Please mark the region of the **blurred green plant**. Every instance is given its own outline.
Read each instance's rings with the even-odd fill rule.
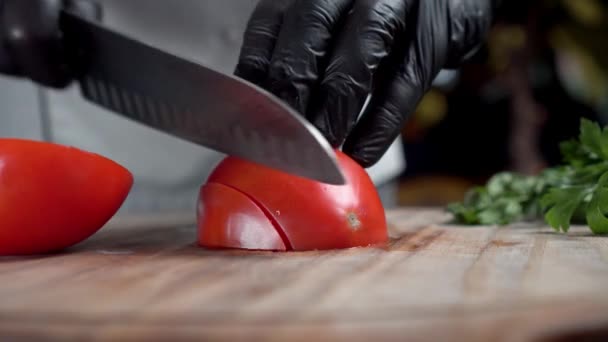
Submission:
[[[586,224],[594,234],[608,234],[608,126],[602,128],[596,123],[586,119],[581,119],[579,138],[561,142],[560,148],[564,164],[543,170],[539,175],[529,176],[506,172],[497,173],[485,185],[469,189],[462,202],[452,203],[447,206],[447,211],[452,213],[456,222],[469,225],[503,225],[515,222],[543,219],[558,232],[567,232],[573,223]]]

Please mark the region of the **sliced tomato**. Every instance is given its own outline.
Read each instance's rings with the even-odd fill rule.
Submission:
[[[345,174],[347,183],[343,185],[332,185],[311,180],[292,175],[235,157],[227,157],[216,167],[201,190],[198,206],[198,241],[202,247],[217,247],[270,250],[290,250],[300,251],[344,248],[373,245],[387,242],[388,237],[384,209],[374,184],[364,169],[342,152],[336,151],[339,163]],[[276,242],[276,236],[282,237],[283,245]],[[223,185],[221,192],[216,185]]]
[[[0,139],[0,255],[17,255],[47,253],[63,249],[82,241],[98,231],[120,208],[127,196],[133,184],[132,174],[124,167],[105,157],[75,148],[51,143],[20,139]]]
[[[287,250],[284,242],[268,216],[248,197],[233,188],[221,184],[211,183],[204,186],[201,190],[201,202],[205,206],[200,211],[201,215],[199,219],[203,226],[216,227],[220,226],[224,229],[207,229],[199,231],[199,239],[206,242],[207,247]],[[233,207],[239,207],[239,212],[234,214]],[[231,202],[231,207],[225,204]]]

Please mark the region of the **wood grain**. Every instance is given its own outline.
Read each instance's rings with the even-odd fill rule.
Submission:
[[[388,246],[321,252],[278,253],[204,250],[194,245],[195,231],[187,216],[156,218],[130,218],[114,221],[88,241],[60,254],[19,258],[0,258],[0,340],[222,340],[375,340],[559,341],[585,337],[608,341],[608,238],[591,235],[586,227],[573,227],[569,235],[558,234],[543,225],[531,224],[506,227],[465,227],[450,225],[445,214],[432,208],[411,208],[388,212],[392,241]]]

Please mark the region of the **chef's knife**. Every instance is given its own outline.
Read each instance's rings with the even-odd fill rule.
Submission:
[[[100,24],[81,17],[74,13],[63,11],[61,15],[61,29],[73,63],[77,70],[78,80],[83,97],[116,113],[164,132],[209,148],[300,176],[332,184],[344,184],[344,178],[332,148],[320,133],[300,115],[271,94],[253,84],[174,55],[109,29]]]

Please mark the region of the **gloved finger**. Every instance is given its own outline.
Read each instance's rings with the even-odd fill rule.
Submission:
[[[347,12],[353,0],[296,0],[286,13],[270,64],[265,87],[300,113],[305,114],[311,89],[318,79],[319,73],[323,71],[324,62],[330,46],[332,35],[341,19]]]
[[[0,44],[0,74],[12,76],[23,76],[23,72],[13,57],[11,53],[6,44]],[[4,42],[8,40],[6,37],[7,33],[1,30],[0,31],[0,41]]]
[[[428,0],[419,2],[416,10],[417,24],[410,43],[405,50],[404,58],[390,80],[384,83],[387,87],[376,90],[371,104],[362,118],[344,144],[344,151],[365,167],[373,166],[384,154],[399,135],[406,120],[415,109],[424,94],[430,89],[432,82],[442,68],[449,64],[456,64],[479,43],[490,27],[491,15],[491,0]]]
[[[376,1],[358,1],[353,7],[337,38],[337,42],[322,80],[311,101],[313,106],[309,109],[309,118],[334,147],[341,145],[355,123],[368,95],[372,90],[373,77],[380,63],[390,54],[396,35],[405,31],[405,22],[407,7],[413,1],[395,0],[380,0]]]
[[[494,19],[494,14],[502,0],[469,0],[453,1],[449,1],[450,25],[450,34],[448,42],[448,55],[444,68],[457,68],[473,56],[478,51],[482,44],[486,35],[489,31]]]
[[[401,63],[393,66],[387,66],[390,71],[385,73],[390,77],[382,81],[382,87],[374,91],[372,100],[362,117],[344,143],[343,150],[364,167],[369,167],[375,164],[389,148],[393,141],[397,138],[406,119],[414,110],[425,92],[430,88],[432,81],[446,61],[447,57],[447,38],[449,22],[445,20],[445,16],[438,15],[447,12],[447,1],[426,0],[418,2],[414,15],[416,19],[416,25],[404,53],[400,51],[393,58]]]
[[[407,117],[414,109],[428,88],[428,82],[417,74],[420,69],[419,62],[414,62],[416,49],[411,48],[409,52],[410,62],[401,66],[399,72],[394,74],[394,78],[380,91],[375,92],[369,106],[344,143],[343,151],[364,167],[371,167],[380,159],[399,135],[402,127]]]
[[[261,0],[257,5],[249,20],[244,34],[243,41],[238,62],[234,73],[235,75],[262,87],[268,72],[268,68],[283,19],[284,12],[293,1],[291,0]]]
[[[69,11],[72,11],[90,20],[101,21],[103,17],[102,5],[98,2],[93,0],[64,0],[64,8]]]

